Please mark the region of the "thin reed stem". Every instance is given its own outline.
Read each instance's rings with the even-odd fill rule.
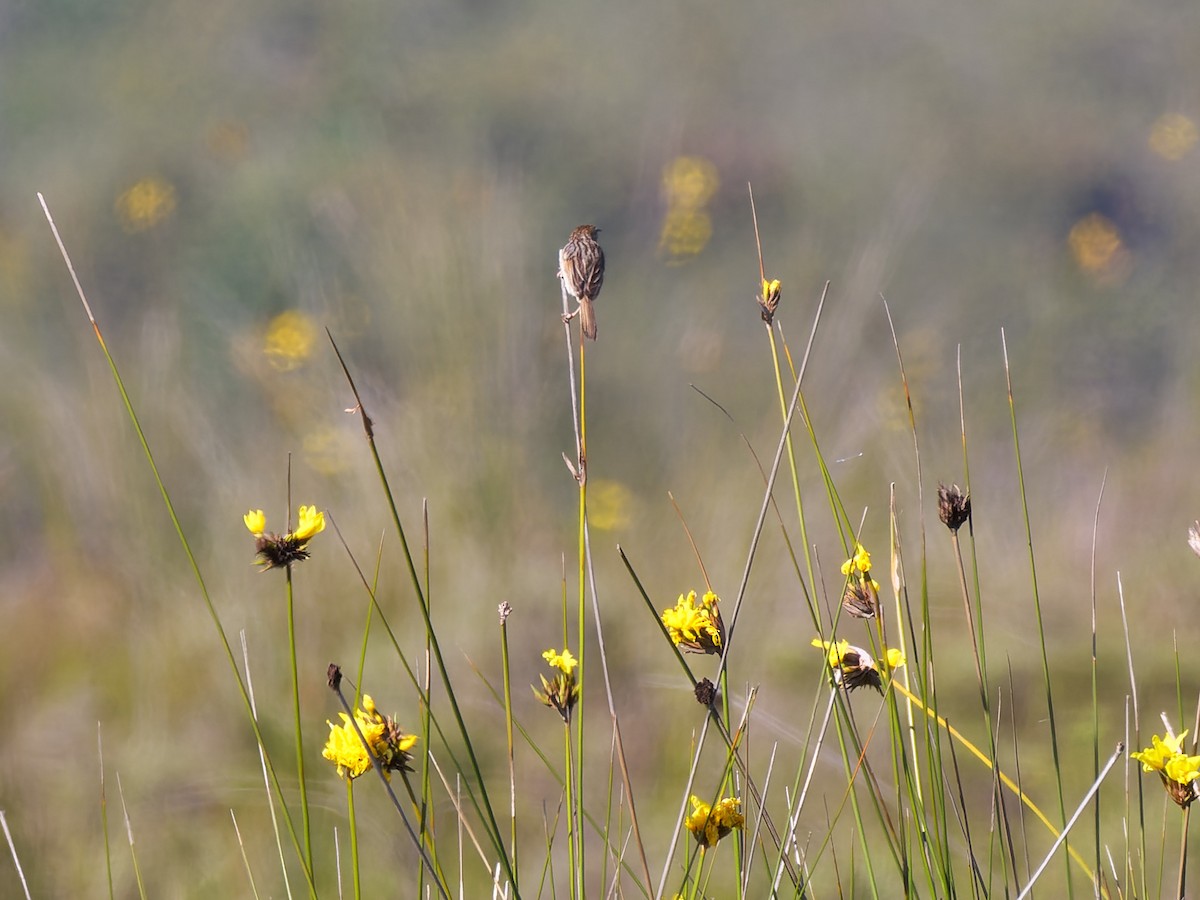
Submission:
[[[361,888],[359,847],[357,823],[354,795],[353,779],[346,778],[346,797],[351,857],[352,887],[355,900],[361,900],[362,895]]]
[[[374,438],[373,422],[363,405],[355,383],[331,333],[326,331],[356,402],[355,408],[360,414],[371,457],[384,494],[393,523],[399,537],[406,567],[419,607],[428,642],[453,715],[467,752],[471,772],[479,786],[479,791],[488,839],[496,851],[505,874],[516,890],[517,881],[487,789],[480,764],[458,701],[432,620],[428,601],[407,538],[391,486]]]
[[[1031,522],[1020,447],[1019,433],[1006,340],[1003,328],[1001,334],[1008,401],[1018,483],[1027,542],[1033,601],[1042,662],[1043,683],[1049,723],[1051,749],[1059,807],[1060,819],[1066,821],[1066,812],[1057,723],[1054,706],[1052,684],[1043,615],[1040,600]],[[1073,889],[1068,868],[1067,879],[1068,896],[1073,897]]]
[[[510,853],[514,869],[519,870],[519,863],[517,837],[517,799],[515,779],[514,726],[511,684],[511,669],[507,623],[511,607],[506,600],[500,604],[499,611],[502,674],[503,688],[503,702],[506,736],[506,753],[509,771],[510,791]]]
[[[207,610],[217,632],[227,662],[236,682],[250,726],[258,743],[274,789],[284,815],[284,820],[295,851],[302,867],[312,900],[317,898],[316,888],[279,778],[267,749],[231,646],[210,595],[207,586],[162,477],[146,436],[114,359],[107,346],[43,195],[39,191],[38,198],[64,261],[114,380],[127,415],[136,434],[174,529],[183,549]]]
[[[308,801],[304,762],[305,750],[303,736],[295,629],[294,590],[292,576],[292,567],[289,563],[286,567],[286,598],[288,643],[290,655],[292,697],[293,701],[295,749],[297,764],[297,773],[302,820],[302,829],[305,857],[308,870],[315,875],[311,836],[310,812]]]

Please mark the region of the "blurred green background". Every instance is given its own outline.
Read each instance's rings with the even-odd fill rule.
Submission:
[[[836,3],[306,2],[116,2],[8,0],[0,4],[0,568],[4,629],[0,801],[36,895],[100,894],[103,874],[96,727],[102,725],[110,804],[118,772],[152,896],[213,896],[247,890],[228,809],[242,822],[261,890],[279,896],[255,749],[210,621],[34,194],[44,192],[131,393],[227,629],[247,633],[258,700],[284,769],[290,756],[282,577],[256,574],[241,514],[257,506],[282,528],[290,452],[294,501],[327,509],[366,568],[386,533],[380,595],[415,657],[422,629],[346,386],[322,330],[332,329],[361,385],[413,536],[428,497],[434,613],[483,748],[501,747],[501,719],[467,661],[499,681],[496,604],[511,601],[518,714],[549,747],[558,721],[524,692],[560,638],[563,553],[572,569],[576,489],[559,456],[572,445],[555,253],[575,224],[596,222],[609,260],[596,344],[588,347],[590,456],[598,581],[653,868],[675,819],[698,710],[613,549],[622,544],[661,609],[703,581],[666,493],[679,501],[719,594],[736,594],[763,488],[739,428],[769,463],[780,427],[768,346],[754,300],[759,277],[746,183],[753,183],[768,276],[784,282],[778,321],[799,359],[825,279],[833,282],[806,378],[808,406],[843,499],[879,562],[886,561],[888,485],[895,481],[913,593],[927,523],[930,594],[949,666],[968,662],[948,543],[934,515],[936,481],[964,482],[955,367],[960,353],[985,614],[994,659],[1011,660],[1017,692],[1004,703],[1030,741],[1029,772],[1045,748],[1029,571],[1005,390],[1000,329],[1007,334],[1040,582],[1060,690],[1086,685],[1093,520],[1107,472],[1096,534],[1106,710],[1113,743],[1121,736],[1126,692],[1115,574],[1123,576],[1147,711],[1168,706],[1173,632],[1193,611],[1200,566],[1185,546],[1195,516],[1198,274],[1200,7],[1184,2]],[[792,759],[819,681],[811,627],[779,530],[769,525],[749,585],[731,684],[761,684],[759,750],[778,739]],[[329,660],[354,668],[366,606],[351,566],[330,530],[296,576],[323,885],[332,885],[332,828],[344,828],[342,788],[318,753],[335,706],[323,683]],[[810,453],[800,440],[811,535],[828,578],[844,557]],[[365,686],[383,709],[415,723],[414,697],[386,646],[374,645]],[[412,863],[391,813],[373,805],[376,884]],[[925,480],[922,506],[883,294],[889,303],[913,391]],[[555,794],[531,774],[526,791],[533,835]],[[944,677],[944,708],[973,711],[974,687]],[[133,890],[127,854],[116,851],[119,897]],[[12,864],[0,865],[0,893],[18,890]],[[1089,727],[1083,711],[1068,710],[1066,733]],[[725,406],[735,426],[691,388],[693,383]]]

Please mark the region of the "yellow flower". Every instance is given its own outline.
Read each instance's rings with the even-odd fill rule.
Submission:
[[[881,672],[887,674],[907,663],[902,651],[892,648],[886,649],[882,664],[874,659],[865,649],[849,644],[847,640],[833,641],[825,641],[818,637],[812,640],[811,645],[825,650],[827,663],[832,670],[836,682],[843,685],[850,691],[865,685],[881,690],[882,681]]]
[[[680,594],[676,606],[663,612],[660,617],[673,643],[695,652],[721,654],[724,637],[724,627],[719,610],[720,597],[708,590],[698,604],[695,590],[685,595]]]
[[[741,801],[736,798],[727,798],[720,800],[713,808],[694,795],[690,798],[693,806],[693,812],[685,818],[685,826],[703,848],[715,846],[719,840],[727,835],[735,828],[743,828],[744,818],[738,811]]]
[[[557,710],[564,721],[569,723],[571,712],[579,697],[580,687],[576,680],[574,670],[579,663],[565,647],[561,655],[551,648],[541,655],[551,667],[558,670],[553,679],[549,681],[543,676],[539,675],[542,686],[542,691],[531,685],[534,694],[542,703]]]
[[[338,713],[343,723],[338,726],[329,721],[330,733],[322,755],[337,765],[337,775],[353,780],[371,769],[371,757],[366,750],[369,745],[371,752],[380,762],[386,776],[390,777],[390,771],[407,770],[411,757],[408,751],[416,744],[417,736],[404,734],[393,719],[379,713],[371,696],[363,695],[361,709],[355,711],[353,719],[344,712]],[[357,731],[363,732],[361,740]]]
[[[868,583],[873,590],[877,594],[880,588],[879,583],[870,577],[871,559],[869,552],[860,544],[856,542],[853,556],[842,564],[841,569],[842,574],[852,579],[857,578],[865,587]]]
[[[266,517],[261,509],[252,509],[243,516],[246,527],[256,537],[256,551],[259,557],[258,562],[264,569],[286,566],[293,562],[309,558],[307,546],[312,537],[324,530],[325,524],[324,514],[314,506],[300,506],[297,527],[293,532],[283,535],[266,532]]]
[[[1169,732],[1161,739],[1156,735],[1152,735],[1152,746],[1144,750],[1131,753],[1130,757],[1141,762],[1144,772],[1157,771],[1165,788],[1174,801],[1182,807],[1188,807],[1197,797],[1197,779],[1200,775],[1200,756],[1190,756],[1183,751],[1183,741],[1188,732],[1184,731],[1177,737]]]
[[[543,658],[548,662],[551,667],[557,668],[564,674],[571,675],[578,662],[567,648],[563,650],[562,654],[558,654],[555,650],[550,649],[542,653]]]
[[[257,537],[264,533],[266,520],[262,509],[248,511],[244,517],[244,521],[249,531]]]
[[[762,278],[761,293],[757,300],[761,308],[761,317],[768,326],[772,325],[774,315],[780,301],[781,283],[778,279],[769,280]]]
[[[856,542],[853,556],[841,565],[841,573],[848,576],[853,572],[868,574],[871,568],[871,558],[869,552],[860,544]]]
[[[819,638],[815,638],[811,641],[811,645],[818,648],[823,647],[827,652],[827,661],[830,668],[838,668],[841,664],[843,657],[849,652],[850,648],[849,642],[845,640],[834,642],[828,641],[824,641]]]
[[[298,525],[291,537],[305,543],[316,534],[324,530],[325,526],[324,513],[320,511],[314,506],[300,506],[298,513]]]

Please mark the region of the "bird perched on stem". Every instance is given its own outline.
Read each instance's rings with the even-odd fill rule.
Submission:
[[[559,252],[559,274],[569,294],[577,300],[579,308],[567,318],[580,315],[582,335],[592,340],[596,340],[597,326],[592,303],[602,288],[605,268],[605,256],[595,237],[601,230],[592,225],[580,225],[573,230],[567,243]]]

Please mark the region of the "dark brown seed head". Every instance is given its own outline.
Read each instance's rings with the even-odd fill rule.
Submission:
[[[956,485],[949,487],[939,482],[938,493],[938,504],[939,518],[949,529],[955,532],[971,518],[971,503],[969,493],[964,491]]]
[[[256,549],[259,564],[263,570],[287,566],[291,563],[307,559],[311,556],[306,549],[308,541],[299,539],[291,535],[281,535],[265,533],[256,537]]]
[[[877,617],[878,611],[878,596],[869,579],[852,578],[845,591],[842,602],[843,608],[848,614],[856,618],[868,619]]]

